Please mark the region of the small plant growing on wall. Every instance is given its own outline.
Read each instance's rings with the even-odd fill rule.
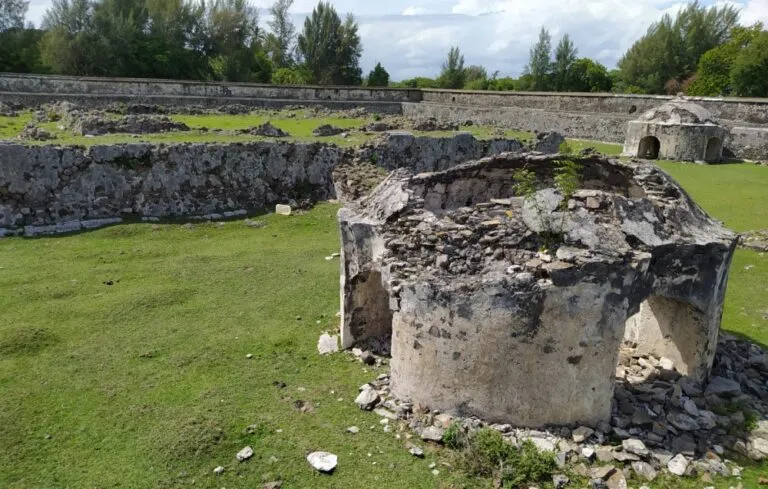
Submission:
[[[527,168],[522,168],[515,171],[513,175],[515,195],[522,196],[528,206],[533,210],[542,229],[539,233],[543,240],[543,249],[550,249],[564,241],[568,202],[579,187],[580,181],[581,165],[569,158],[565,158],[557,161],[553,172],[555,188],[563,198],[555,210],[545,207],[543,200],[538,199],[538,182],[535,172]]]

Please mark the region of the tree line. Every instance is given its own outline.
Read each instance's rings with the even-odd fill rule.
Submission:
[[[659,94],[684,92],[691,95],[768,96],[768,33],[761,22],[747,28],[738,24],[739,12],[731,5],[706,7],[694,0],[674,16],[668,14],[654,24],[622,57],[612,71],[594,59],[578,56],[578,50],[567,33],[562,36],[553,49],[551,33],[543,26],[529,53],[529,60],[521,77],[500,77],[498,72],[490,74],[482,65],[467,65],[458,45],[450,49],[437,78],[419,77],[394,83],[380,62],[364,77],[359,63],[363,50],[356,20],[352,15],[340,16],[329,2],[320,1],[298,31],[289,14],[294,0],[275,0],[266,29],[260,25],[259,11],[246,0],[54,0],[39,30],[23,24],[29,2],[22,0],[0,0],[0,71],[103,76],[165,78],[291,84],[325,84],[492,90],[607,92]]]
[[[299,32],[292,22],[289,13],[294,0],[277,0],[270,9],[271,17],[266,30],[260,25],[259,11],[246,0],[55,0],[45,15],[40,29],[23,26],[28,2],[19,0],[0,0],[0,71],[48,73],[71,75],[162,78],[273,83],[359,84],[363,81],[359,61],[363,50],[354,16],[341,17],[330,3],[319,2]]]

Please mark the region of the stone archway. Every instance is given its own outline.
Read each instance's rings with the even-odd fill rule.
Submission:
[[[688,303],[657,295],[649,296],[641,305],[638,312],[627,319],[624,340],[635,345],[636,354],[645,355],[653,355],[660,358],[665,357],[673,361],[677,371],[698,381],[704,380],[711,365],[713,348],[717,340],[717,328],[711,324],[713,320],[711,316],[698,310]]]
[[[660,143],[659,139],[653,136],[646,136],[641,139],[639,145],[637,156],[640,158],[649,159],[658,159],[660,151]]]
[[[712,137],[708,139],[707,144],[705,151],[704,160],[710,162],[719,161],[722,157],[722,148],[723,144],[722,140],[716,137]]]

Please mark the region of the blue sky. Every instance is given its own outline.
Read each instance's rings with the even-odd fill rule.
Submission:
[[[519,76],[527,62],[528,52],[542,25],[549,29],[554,39],[553,44],[565,33],[569,33],[579,51],[579,55],[595,58],[611,69],[628,47],[645,32],[650,23],[657,20],[666,12],[676,12],[686,2],[663,0],[390,0],[386,2],[375,1],[331,0],[340,13],[351,12],[357,17],[364,48],[362,66],[366,74],[379,60],[395,80],[417,76],[436,76],[451,45],[459,45],[467,63],[484,65],[490,72],[499,71],[500,76]],[[759,20],[768,25],[768,0],[707,0],[705,4],[731,4],[742,10],[742,24],[750,25]],[[298,28],[317,2],[313,0],[295,0],[292,11]],[[31,0],[28,19],[38,25],[51,1],[47,0]],[[267,9],[273,0],[252,0],[253,5]],[[266,12],[262,17],[262,24],[266,29]]]

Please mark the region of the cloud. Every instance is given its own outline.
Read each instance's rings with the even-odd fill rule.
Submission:
[[[394,80],[420,76],[436,76],[451,46],[459,45],[467,63],[484,65],[490,73],[498,70],[502,76],[519,76],[527,62],[529,48],[536,40],[541,25],[550,30],[554,45],[565,32],[570,35],[582,56],[592,57],[612,69],[628,48],[645,33],[649,25],[667,13],[676,13],[688,0],[392,0],[388,2],[361,2],[357,0],[336,0],[332,2],[340,13],[353,12],[358,19],[364,50],[361,62],[365,73],[372,69],[376,62],[381,62]],[[705,4],[731,4],[741,9],[742,24],[749,25],[761,20],[768,25],[768,0],[704,0]],[[297,28],[301,28],[304,18],[316,5],[316,0],[296,0],[292,9]],[[38,24],[50,0],[31,0],[29,18]],[[254,0],[255,5],[266,10],[274,0]],[[267,15],[262,15],[262,25],[268,20]]]

